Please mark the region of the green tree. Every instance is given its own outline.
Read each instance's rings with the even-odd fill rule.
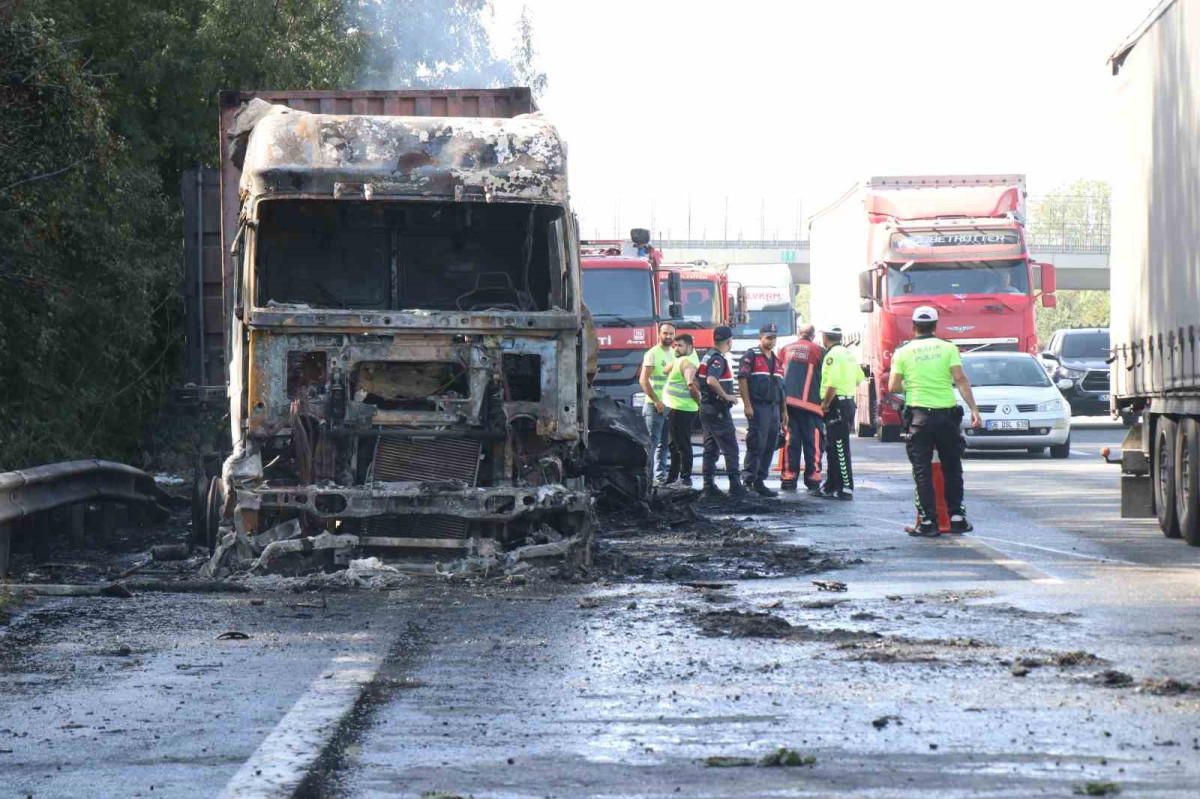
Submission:
[[[177,291],[174,248],[163,246],[160,230],[171,223],[171,209],[162,194],[157,170],[140,162],[125,140],[113,132],[98,80],[51,20],[23,19],[0,27],[0,241],[0,386],[0,470],[90,452],[111,455],[134,449],[144,416],[159,405],[163,391],[172,378],[173,316],[166,307]]]
[[[1110,319],[1110,295],[1108,291],[1098,290],[1060,290],[1056,292],[1057,304],[1056,308],[1046,308],[1038,306],[1036,310],[1036,325],[1039,342],[1044,345],[1048,342],[1055,330],[1068,327],[1108,327]]]

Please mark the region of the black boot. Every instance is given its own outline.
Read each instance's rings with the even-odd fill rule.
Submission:
[[[749,495],[746,487],[736,474],[730,478],[730,484],[729,497],[736,499],[744,499]]]
[[[781,490],[791,492],[797,490],[797,480],[782,480],[781,483]]]
[[[719,489],[715,484],[712,477],[705,478],[702,491],[702,495],[706,498],[713,499],[722,499],[726,498],[726,494]]]
[[[754,491],[760,496],[767,497],[777,497],[779,493],[766,486],[764,482],[760,479],[754,482],[753,487]]]
[[[917,537],[938,537],[940,533],[937,522],[929,519],[921,519],[915,527],[911,528],[909,535]]]

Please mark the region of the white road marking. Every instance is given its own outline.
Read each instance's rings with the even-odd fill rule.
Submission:
[[[220,795],[232,799],[291,797],[334,734],[342,718],[352,709],[364,686],[374,679],[383,660],[381,655],[372,652],[336,657],[332,672],[326,671],[313,682],[271,733],[238,771]]]
[[[1109,557],[1093,556],[1075,552],[1070,552],[1043,546],[983,536],[971,535],[975,538],[1020,547],[1035,549],[1071,557],[1094,561],[1132,566],[1140,566],[1144,564]]]
[[[1020,546],[1033,546],[1004,541],[1000,539],[988,538],[971,534],[964,536],[950,536],[949,539],[962,546],[973,549],[987,557],[997,565],[1010,571],[1025,579],[1042,584],[1060,584],[1062,581],[1026,561],[1015,558],[989,545],[975,542],[981,539],[1003,543],[1010,543]],[[874,516],[864,515],[860,517],[893,525],[904,524]],[[1046,549],[1041,547],[1033,548]]]

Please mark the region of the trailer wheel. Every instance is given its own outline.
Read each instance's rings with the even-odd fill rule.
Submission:
[[[1197,480],[1200,475],[1200,424],[1196,419],[1190,417],[1180,420],[1176,437],[1175,458],[1175,507],[1179,530],[1189,545],[1200,546],[1200,485]]]
[[[1160,528],[1167,538],[1179,538],[1181,534],[1175,504],[1175,451],[1177,428],[1175,421],[1164,416],[1159,416],[1156,421],[1152,464],[1155,506]]]

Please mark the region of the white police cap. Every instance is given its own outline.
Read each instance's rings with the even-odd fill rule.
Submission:
[[[912,318],[913,322],[923,323],[934,322],[938,322],[938,313],[935,307],[927,306],[919,306],[914,310]]]

